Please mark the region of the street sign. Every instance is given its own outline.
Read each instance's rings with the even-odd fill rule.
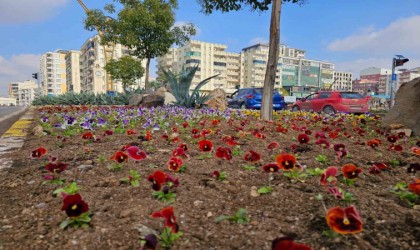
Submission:
[[[397,79],[397,75],[396,74],[392,74],[392,81],[396,81]]]

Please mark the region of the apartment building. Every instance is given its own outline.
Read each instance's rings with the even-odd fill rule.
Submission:
[[[16,101],[15,105],[22,106],[31,105],[32,101],[37,97],[39,96],[40,92],[39,88],[37,83],[32,80],[26,80],[28,81],[18,82],[13,82],[9,84],[9,97],[15,99]]]
[[[80,50],[80,92],[87,92],[99,93],[112,92],[123,92],[123,90],[121,82],[116,82],[112,81],[109,75],[107,75],[105,70],[106,60],[110,61],[112,59],[116,60],[128,54],[128,49],[119,44],[112,47],[108,46],[102,46],[100,43],[100,37],[96,35],[90,38],[85,41]],[[145,82],[145,78],[144,77],[136,80],[136,85],[144,87]],[[141,63],[145,68],[145,60]],[[105,52],[107,57],[105,60]]]
[[[165,55],[158,58],[158,76],[162,77],[161,67],[170,68],[173,72],[178,73],[184,68],[199,64],[200,67],[193,80],[193,87],[200,81],[213,75],[219,74],[219,76],[213,79],[201,89],[205,91],[209,91],[215,88],[224,88],[228,93],[239,87],[262,87],[264,83],[266,67],[268,59],[269,46],[266,44],[257,44],[243,49],[241,53],[226,52],[227,46],[220,44],[215,44],[192,40],[184,46],[180,48],[173,48]],[[305,51],[281,45],[275,84],[276,88],[283,88],[291,94],[302,95],[321,88],[325,85],[333,83],[333,75],[334,65],[330,63],[307,59],[305,59]]]
[[[331,88],[332,90],[345,91],[352,91],[352,73],[350,72],[338,71],[334,71],[334,83]]]
[[[171,48],[167,54],[157,59],[158,65],[158,78],[162,79],[163,75],[162,68],[169,69],[175,73],[180,73],[184,68],[185,70],[199,64],[199,67],[193,79],[192,87],[195,87],[198,83],[211,76],[218,75],[200,89],[206,91],[210,91],[216,88],[233,89],[240,84],[240,58],[240,54],[232,53],[226,51],[227,45],[208,43],[199,41],[191,40],[183,46],[179,48]]]
[[[71,50],[65,55],[66,69],[66,79],[67,91],[69,92],[80,93],[81,91],[81,85],[80,83],[81,79],[80,58],[80,51],[75,50]]]
[[[40,59],[40,70],[39,79],[43,95],[56,95],[63,94],[67,92],[66,76],[66,66],[65,57],[68,52],[63,50],[58,50],[54,52],[48,52],[42,55]]]

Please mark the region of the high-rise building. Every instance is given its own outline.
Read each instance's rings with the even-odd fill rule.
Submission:
[[[262,87],[264,83],[269,47],[265,44],[257,44],[243,49],[241,53],[232,53],[226,51],[227,45],[209,43],[198,41],[191,41],[180,48],[173,48],[165,55],[158,58],[158,73],[159,77],[163,76],[161,68],[171,69],[175,73],[179,73],[183,68],[186,69],[195,65],[200,65],[199,69],[193,79],[193,88],[199,82],[208,77],[219,74],[201,89],[204,91],[209,91],[215,88],[222,88],[229,92],[240,87]],[[281,45],[280,50],[275,85],[276,88],[283,88],[291,94],[300,95],[323,88],[324,86],[333,82],[333,75],[334,65],[330,63],[307,59],[304,58],[305,51]]]
[[[420,72],[415,69],[411,69],[413,70],[407,70],[403,72],[402,72],[398,75],[398,79],[396,89],[397,91],[398,89],[403,83],[408,82],[416,78],[420,77]]]
[[[31,105],[32,101],[37,97],[39,96],[39,88],[37,83],[32,80],[26,80],[28,81],[18,82],[13,82],[9,84],[9,97],[12,98],[16,99],[16,105],[22,106]]]
[[[167,54],[158,58],[158,74],[159,78],[163,77],[162,68],[169,69],[174,73],[178,73],[182,71],[182,69],[188,69],[196,65],[200,65],[193,79],[192,84],[193,89],[200,81],[215,75],[219,75],[212,79],[200,89],[204,91],[209,91],[218,88],[228,88],[233,89],[240,84],[240,56],[241,55],[225,51],[227,47],[226,45],[202,42],[200,41],[191,40],[183,46],[179,48],[171,48]]]
[[[80,81],[81,79],[80,71],[81,73],[80,64],[80,51],[72,50],[71,50],[65,55],[66,67],[66,77],[67,91],[69,92],[80,93],[81,89]]]
[[[108,46],[102,46],[100,43],[100,37],[97,35],[86,40],[86,41],[82,46],[80,50],[80,67],[81,71],[80,78],[81,92],[105,93],[106,92],[121,92],[123,91],[121,82],[112,81],[106,74],[104,68],[106,64],[105,59],[105,53],[107,53],[107,59],[108,61],[112,59],[116,60],[124,56],[129,54],[129,50],[125,48],[120,44],[117,44],[112,48]],[[143,77],[135,82],[140,86],[144,86],[144,77]],[[145,66],[145,61],[141,61],[144,68]]]
[[[66,78],[66,67],[65,56],[68,51],[58,50],[54,52],[48,52],[42,55],[40,59],[40,70],[39,79],[41,86],[43,95],[56,95],[63,94],[67,92]]]
[[[334,72],[334,83],[331,88],[332,90],[347,91],[352,91],[352,74],[351,72],[335,71]]]

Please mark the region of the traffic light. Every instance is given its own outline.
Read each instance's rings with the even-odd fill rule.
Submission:
[[[409,59],[405,58],[397,58],[399,59],[394,58],[394,67],[403,66],[404,64],[405,63],[409,61]]]
[[[37,79],[38,79],[38,73],[32,73],[32,78]]]

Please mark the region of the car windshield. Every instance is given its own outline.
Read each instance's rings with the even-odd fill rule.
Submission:
[[[344,92],[340,93],[341,97],[345,99],[361,99],[365,98],[360,94],[355,92]]]

